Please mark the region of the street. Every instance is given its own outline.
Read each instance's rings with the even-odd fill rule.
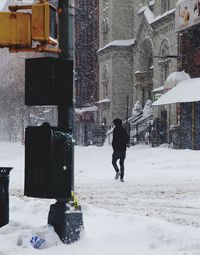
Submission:
[[[38,254],[38,250],[31,247],[30,240],[32,235],[42,236],[46,241],[42,248],[43,254],[53,255],[57,251],[61,255],[68,253],[74,255],[83,254],[83,255],[102,254],[110,255],[114,253],[118,255],[122,252],[129,254],[136,250],[139,255],[161,254],[166,255],[170,254],[181,255],[199,255],[200,245],[200,221],[199,217],[200,205],[199,197],[200,191],[200,172],[199,151],[185,150],[174,150],[166,146],[154,148],[144,145],[137,145],[127,149],[127,157],[125,163],[125,183],[113,179],[115,174],[111,164],[112,147],[108,146],[99,147],[93,146],[83,147],[75,146],[75,189],[78,200],[82,208],[85,230],[80,240],[73,245],[64,245],[50,226],[46,225],[50,205],[55,200],[31,198],[23,196],[24,169],[24,146],[20,144],[1,143],[0,150],[0,160],[3,165],[15,167],[10,174],[10,223],[4,227],[0,229],[0,254],[7,255],[13,255]]]
[[[76,189],[81,205],[86,203],[115,212],[135,214],[163,219],[170,222],[198,227],[200,226],[200,219],[199,215],[200,205],[200,175],[199,171],[200,167],[199,155],[199,151],[183,150],[174,150],[166,147],[160,148],[151,148],[147,146],[137,146],[127,149],[127,158],[125,162],[125,184],[114,180],[114,173],[111,163],[111,157],[112,151],[110,147],[98,148],[93,147],[96,152],[96,158],[90,157],[90,153],[91,147],[83,148],[77,148],[77,174]],[[87,165],[83,164],[83,157],[87,161]]]

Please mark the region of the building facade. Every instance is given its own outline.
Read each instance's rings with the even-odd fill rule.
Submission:
[[[97,101],[98,97],[98,91],[99,87],[98,84],[99,80],[98,75],[98,61],[96,53],[99,47],[99,39],[98,28],[99,24],[98,17],[98,0],[76,0],[75,3],[75,83],[76,103],[76,107],[82,107],[88,104],[93,104]]]
[[[178,61],[177,61],[179,41],[178,35],[175,31],[175,12],[176,0],[161,0],[157,1],[133,0],[105,0],[100,2],[99,11],[99,34],[100,46],[98,51],[99,65],[99,121],[105,123],[109,128],[114,118],[119,117],[125,120],[130,119],[133,107],[139,101],[143,109],[147,102],[149,105],[149,100],[153,101],[153,91],[164,86],[166,80],[170,73],[175,72],[179,70]],[[154,118],[164,118],[168,124],[167,128],[177,123],[176,107],[170,106],[160,106],[153,109]]]
[[[74,81],[75,85],[75,104],[76,108],[75,119],[75,139],[77,144],[84,145],[89,145],[93,139],[93,135],[97,121],[97,108],[94,104],[98,101],[99,93],[99,68],[97,55],[97,51],[99,47],[99,1],[97,0],[75,0],[75,29],[74,33],[75,39],[74,65],[75,77]]]
[[[196,80],[192,78],[200,78],[200,37],[199,33],[200,29],[200,0],[179,0],[176,7],[176,30],[179,36],[179,43],[180,41],[179,49],[180,53],[183,57],[181,63],[184,70],[189,74],[191,78],[188,86],[190,86],[190,90],[195,81]],[[190,103],[188,101],[180,103],[180,112],[179,143],[179,147],[200,150],[200,137],[199,133],[200,121],[199,115],[200,109],[200,102],[196,99],[191,99]],[[198,91],[194,92],[193,93],[199,95]]]
[[[132,100],[133,94],[133,54],[134,34],[133,19],[134,1],[125,0],[123,1],[118,0],[112,1],[105,0],[100,2],[99,11],[99,29],[100,47],[98,51],[99,65],[99,100],[98,104],[99,110],[99,122],[110,128],[112,124],[112,118],[120,117],[125,120],[127,116],[127,107],[130,108],[128,104],[130,97]],[[130,99],[130,104],[133,102]]]

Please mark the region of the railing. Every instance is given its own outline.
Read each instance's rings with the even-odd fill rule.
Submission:
[[[133,145],[142,142],[149,143],[148,139],[149,139],[152,124],[153,120],[153,115],[149,115],[148,117],[144,117],[141,115],[135,118],[130,120],[130,145]]]

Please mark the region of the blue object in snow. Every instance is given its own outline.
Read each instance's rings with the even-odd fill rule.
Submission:
[[[37,249],[41,247],[41,246],[45,241],[46,240],[38,236],[32,236],[31,241],[30,239],[30,243],[31,243],[33,247]]]

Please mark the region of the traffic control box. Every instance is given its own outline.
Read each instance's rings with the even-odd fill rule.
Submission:
[[[49,57],[43,57],[41,58],[31,58],[25,60],[25,103],[27,106],[42,105],[60,105],[73,106],[73,61]]]
[[[73,159],[73,149],[72,136],[68,133],[60,132],[57,127],[51,127],[48,123],[44,123],[42,126],[36,127],[27,127],[25,135],[25,189],[24,193],[26,196],[42,198],[64,198],[71,197],[71,191]]]
[[[31,14],[27,13],[7,12],[0,12],[0,47],[5,47],[16,46],[20,48],[22,48],[26,47],[27,48],[31,47],[32,43],[31,36]]]
[[[12,169],[12,167],[0,167],[0,227],[2,227],[7,224],[9,223],[9,174]]]
[[[0,47],[9,47],[11,52],[23,51],[42,51],[46,49],[46,51],[54,52],[53,47],[49,48],[45,46],[49,44],[53,46],[58,46],[57,34],[58,30],[58,18],[57,9],[52,5],[45,1],[30,5],[19,6],[17,5],[10,5],[8,9],[12,12],[0,12]],[[37,42],[37,46],[32,48],[33,45],[33,41]],[[31,10],[28,12],[23,10]]]
[[[44,43],[49,43],[55,45],[57,44],[57,19],[58,21],[57,14],[57,9],[52,5],[47,2],[43,2],[45,3],[40,3],[32,5],[32,39],[39,42]]]

